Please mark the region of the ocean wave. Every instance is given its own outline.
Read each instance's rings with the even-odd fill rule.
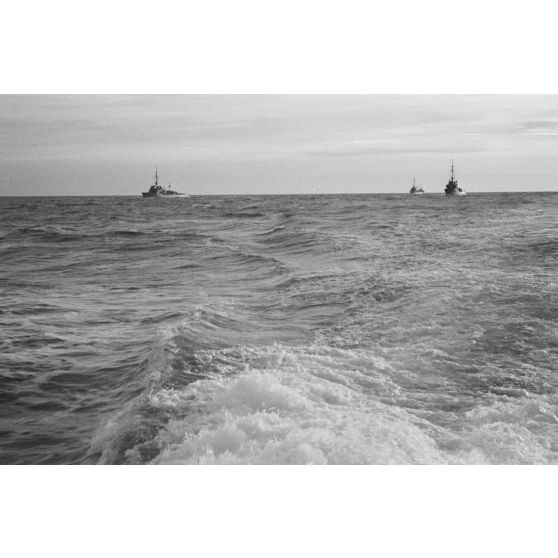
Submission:
[[[234,212],[225,212],[224,211],[223,216],[227,218],[233,217],[234,218],[255,218],[264,217],[265,215],[264,213],[258,212],[240,211],[236,211]]]
[[[239,347],[230,353],[214,351],[204,355],[210,361],[227,363],[226,369],[219,363],[213,373],[179,388],[166,387],[149,390],[134,407],[109,420],[95,437],[91,449],[101,462],[213,464],[250,464],[423,463],[549,463],[556,461],[556,402],[528,397],[513,400],[493,397],[493,403],[475,406],[456,422],[454,406],[447,407],[448,424],[444,426],[428,420],[410,406],[404,405],[405,389],[398,381],[400,374],[388,361],[369,352],[336,349],[324,346],[288,346],[276,344],[268,347]],[[132,432],[145,434],[140,441],[132,441]]]
[[[266,269],[275,273],[290,273],[290,268],[282,261],[270,255],[250,252],[242,248],[228,245],[223,247],[223,249],[204,256],[204,260],[209,261],[217,261],[222,264],[227,261],[241,265],[242,274],[249,273],[252,268],[259,274],[265,273]]]
[[[56,226],[35,226],[33,227],[24,227],[15,229],[7,238],[17,238],[19,241],[22,237],[47,242],[57,243],[58,242],[77,242],[90,236],[76,229]]]
[[[3,461],[37,463],[558,463],[556,369],[558,353],[556,257],[556,221],[548,195],[475,195],[455,203],[442,196],[416,199],[406,196],[301,196],[199,197],[182,204],[152,204],[138,198],[51,198],[5,201],[0,210],[1,257],[0,362],[2,412],[14,427],[0,442]]]
[[[120,230],[116,230],[110,231],[110,235],[113,236],[135,237],[136,236],[144,236],[148,233],[141,231],[136,230],[138,229],[118,229]]]
[[[276,226],[269,230],[259,233],[257,233],[257,236],[265,236],[272,235],[276,233],[281,232],[285,230],[285,226]]]
[[[388,393],[395,388],[386,378],[374,373],[376,367],[371,360],[369,370],[363,372],[349,368],[345,374],[339,374],[339,365],[350,362],[354,355],[316,348],[308,350],[276,345],[266,348],[240,347],[234,356],[211,352],[211,360],[228,356],[229,373],[215,374],[211,377],[195,381],[183,388],[153,390],[142,399],[142,406],[153,410],[160,425],[154,436],[125,449],[120,445],[129,439],[127,432],[138,428],[136,412],[124,413],[108,423],[96,437],[91,451],[99,453],[101,462],[141,462],[147,454],[156,463],[303,463],[422,462],[439,461],[434,441],[422,432],[416,423],[421,422],[407,413],[366,397],[359,387],[359,380],[366,378]],[[155,432],[144,423],[141,429]]]

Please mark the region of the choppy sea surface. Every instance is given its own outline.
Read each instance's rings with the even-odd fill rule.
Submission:
[[[0,198],[0,463],[273,463],[493,464],[558,463],[558,195],[552,193],[472,194],[466,197],[385,195],[197,197],[169,200],[144,200],[138,197]]]

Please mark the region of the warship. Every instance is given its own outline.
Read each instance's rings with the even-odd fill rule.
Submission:
[[[451,177],[448,183],[445,187],[445,195],[458,195],[462,196],[466,194],[462,188],[458,186],[458,182],[454,177],[454,165],[452,159],[451,173]]]
[[[413,178],[413,184],[409,192],[411,194],[423,194],[425,193],[422,187],[417,187],[415,183],[415,178]]]
[[[155,181],[153,185],[149,188],[148,192],[142,192],[143,198],[149,198],[151,197],[164,198],[188,197],[188,194],[181,193],[171,189],[171,184],[166,188],[162,186],[158,183],[158,172],[156,167],[155,172]]]

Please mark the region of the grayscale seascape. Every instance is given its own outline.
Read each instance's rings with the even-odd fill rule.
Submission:
[[[0,464],[558,464],[558,95],[4,95],[0,105]]]
[[[558,340],[558,195],[551,193],[479,193],[462,197],[437,195],[195,196],[171,201],[136,197],[8,197],[0,199],[0,459],[2,463],[386,463],[556,463],[558,459],[557,380]]]
[[[11,1],[2,9],[4,54],[0,100],[0,547],[7,558],[139,558],[187,553],[199,558],[350,558],[370,555],[382,558],[536,558],[555,553],[554,504],[558,499],[558,82],[555,66],[556,10],[548,3],[348,2],[158,2],[44,3]]]

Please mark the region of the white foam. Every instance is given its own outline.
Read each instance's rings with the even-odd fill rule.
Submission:
[[[460,442],[461,450],[457,458],[466,461],[505,464],[543,464],[555,462],[558,439],[558,419],[556,415],[556,406],[541,398],[523,397],[521,398],[499,398],[486,405],[476,407],[465,415],[464,428]]]
[[[96,437],[93,448],[102,454],[102,462],[126,461],[135,462],[207,464],[327,464],[528,463],[550,463],[556,461],[557,431],[556,402],[540,397],[515,397],[493,394],[478,402],[461,397],[468,407],[455,410],[456,396],[449,392],[424,389],[432,381],[423,370],[402,369],[367,350],[343,350],[322,345],[298,346],[271,345],[264,347],[242,347],[205,352],[199,355],[204,361],[226,363],[226,370],[179,388],[152,389],[143,398],[144,413],[133,406],[113,419]],[[150,430],[154,433],[129,446],[129,438]],[[122,440],[128,440],[126,448],[121,448]]]
[[[153,405],[170,407],[179,416],[158,433],[156,441],[162,450],[155,463],[428,463],[444,461],[427,429],[419,427],[421,420],[402,409],[390,406],[370,397],[370,385],[381,386],[386,394],[389,390],[389,380],[384,376],[385,362],[368,360],[367,368],[354,366],[363,363],[363,357],[350,351],[315,349],[289,349],[276,346],[261,350],[247,350],[250,363],[248,372],[235,377],[200,380],[179,391],[160,391],[153,401]]]

